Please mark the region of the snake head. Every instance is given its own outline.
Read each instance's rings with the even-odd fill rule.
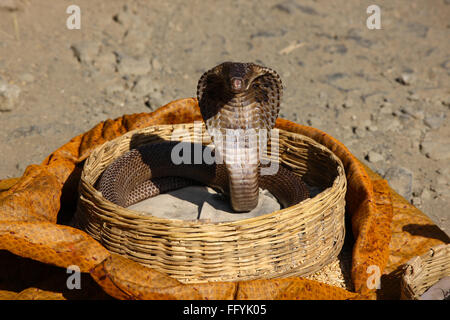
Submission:
[[[216,69],[221,75],[224,82],[225,86],[231,93],[236,94],[242,93],[248,91],[254,79],[261,75],[260,68],[256,65],[252,63],[226,62],[222,64]]]

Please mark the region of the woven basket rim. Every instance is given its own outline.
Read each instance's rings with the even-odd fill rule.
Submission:
[[[422,255],[411,258],[403,267],[403,271],[401,284],[402,296],[404,298],[417,300],[428,288],[445,276],[450,276],[450,244],[441,244],[430,248]],[[438,264],[442,268],[431,268]],[[429,285],[425,285],[430,281],[435,283]]]
[[[162,218],[121,207],[106,200],[94,186],[100,175],[115,159],[136,146],[163,140],[173,140],[175,129],[187,129],[186,140],[210,144],[210,136],[206,140],[204,123],[199,131],[193,123],[171,125],[158,125],[132,131],[95,149],[85,162],[79,187],[80,195],[76,216],[76,224],[112,251],[168,274],[183,282],[228,281],[294,276],[311,274],[336,259],[343,245],[345,234],[345,198],[347,182],[343,165],[340,159],[327,148],[309,137],[279,129],[279,137],[268,149],[279,148],[279,161],[321,191],[314,196],[292,206],[254,217],[222,222]]]
[[[233,227],[251,224],[265,219],[269,219],[279,215],[287,214],[293,210],[306,206],[310,202],[326,195],[337,186],[338,182],[343,182],[346,186],[346,181],[345,170],[341,160],[329,149],[311,138],[299,133],[297,133],[275,128],[287,136],[291,137],[296,136],[326,152],[332,160],[336,162],[337,166],[337,174],[331,186],[323,190],[318,194],[312,198],[306,199],[295,205],[254,217],[247,218],[233,221],[216,222],[212,222],[200,220],[187,220],[157,217],[149,214],[145,214],[134,210],[122,207],[105,199],[98,190],[95,189],[93,185],[86,180],[85,168],[90,164],[89,159],[96,156],[99,150],[109,147],[124,139],[137,133],[144,132],[150,128],[172,129],[175,128],[189,127],[193,123],[184,123],[180,124],[169,124],[155,125],[130,131],[95,148],[85,162],[83,168],[80,180],[91,188],[96,199],[100,199],[103,204],[109,207],[117,214],[125,218],[132,219],[136,219],[141,221],[172,225],[183,224],[184,228],[186,225],[197,226],[228,226]],[[86,200],[80,192],[80,196]]]

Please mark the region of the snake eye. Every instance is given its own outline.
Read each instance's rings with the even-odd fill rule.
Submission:
[[[242,78],[239,78],[235,77],[231,79],[231,86],[232,90],[237,91],[238,91],[242,90],[244,86],[244,82]]]

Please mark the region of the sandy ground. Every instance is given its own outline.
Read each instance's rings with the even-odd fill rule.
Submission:
[[[148,112],[174,99],[195,96],[197,81],[204,71],[224,61],[251,61],[275,68],[282,77],[285,87],[281,117],[324,130],[343,142],[354,154],[387,179],[397,191],[426,213],[445,231],[450,235],[449,190],[450,162],[450,0],[361,1],[357,0],[315,1],[311,0],[239,1],[110,1],[0,0],[0,179],[21,175],[28,164],[40,162],[51,152],[74,136],[88,130],[100,121],[131,113]],[[367,7],[373,3],[381,7],[381,30],[371,30],[366,27]],[[70,4],[77,4],[81,10],[81,29],[69,30],[65,24],[69,16],[65,11]]]

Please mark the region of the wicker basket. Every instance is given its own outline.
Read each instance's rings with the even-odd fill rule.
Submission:
[[[401,284],[401,298],[405,300],[419,300],[420,296],[429,288],[435,284],[441,279],[447,276],[450,276],[450,244],[445,245],[439,245],[432,248],[425,254],[417,257],[415,257],[406,263],[402,277]]]
[[[93,186],[105,168],[119,156],[138,145],[173,139],[174,130],[184,130],[183,141],[211,143],[203,125],[200,130],[193,124],[153,126],[129,132],[105,144],[93,151],[85,163],[80,184],[80,195],[75,223],[111,251],[167,274],[185,283],[213,281],[231,281],[309,275],[335,260],[343,245],[345,230],[344,226],[346,179],[341,160],[325,147],[302,135],[280,130],[278,145],[281,163],[303,179],[310,186],[319,187],[322,191],[317,195],[291,207],[257,217],[230,222],[210,223],[159,218],[118,206],[106,200]]]

